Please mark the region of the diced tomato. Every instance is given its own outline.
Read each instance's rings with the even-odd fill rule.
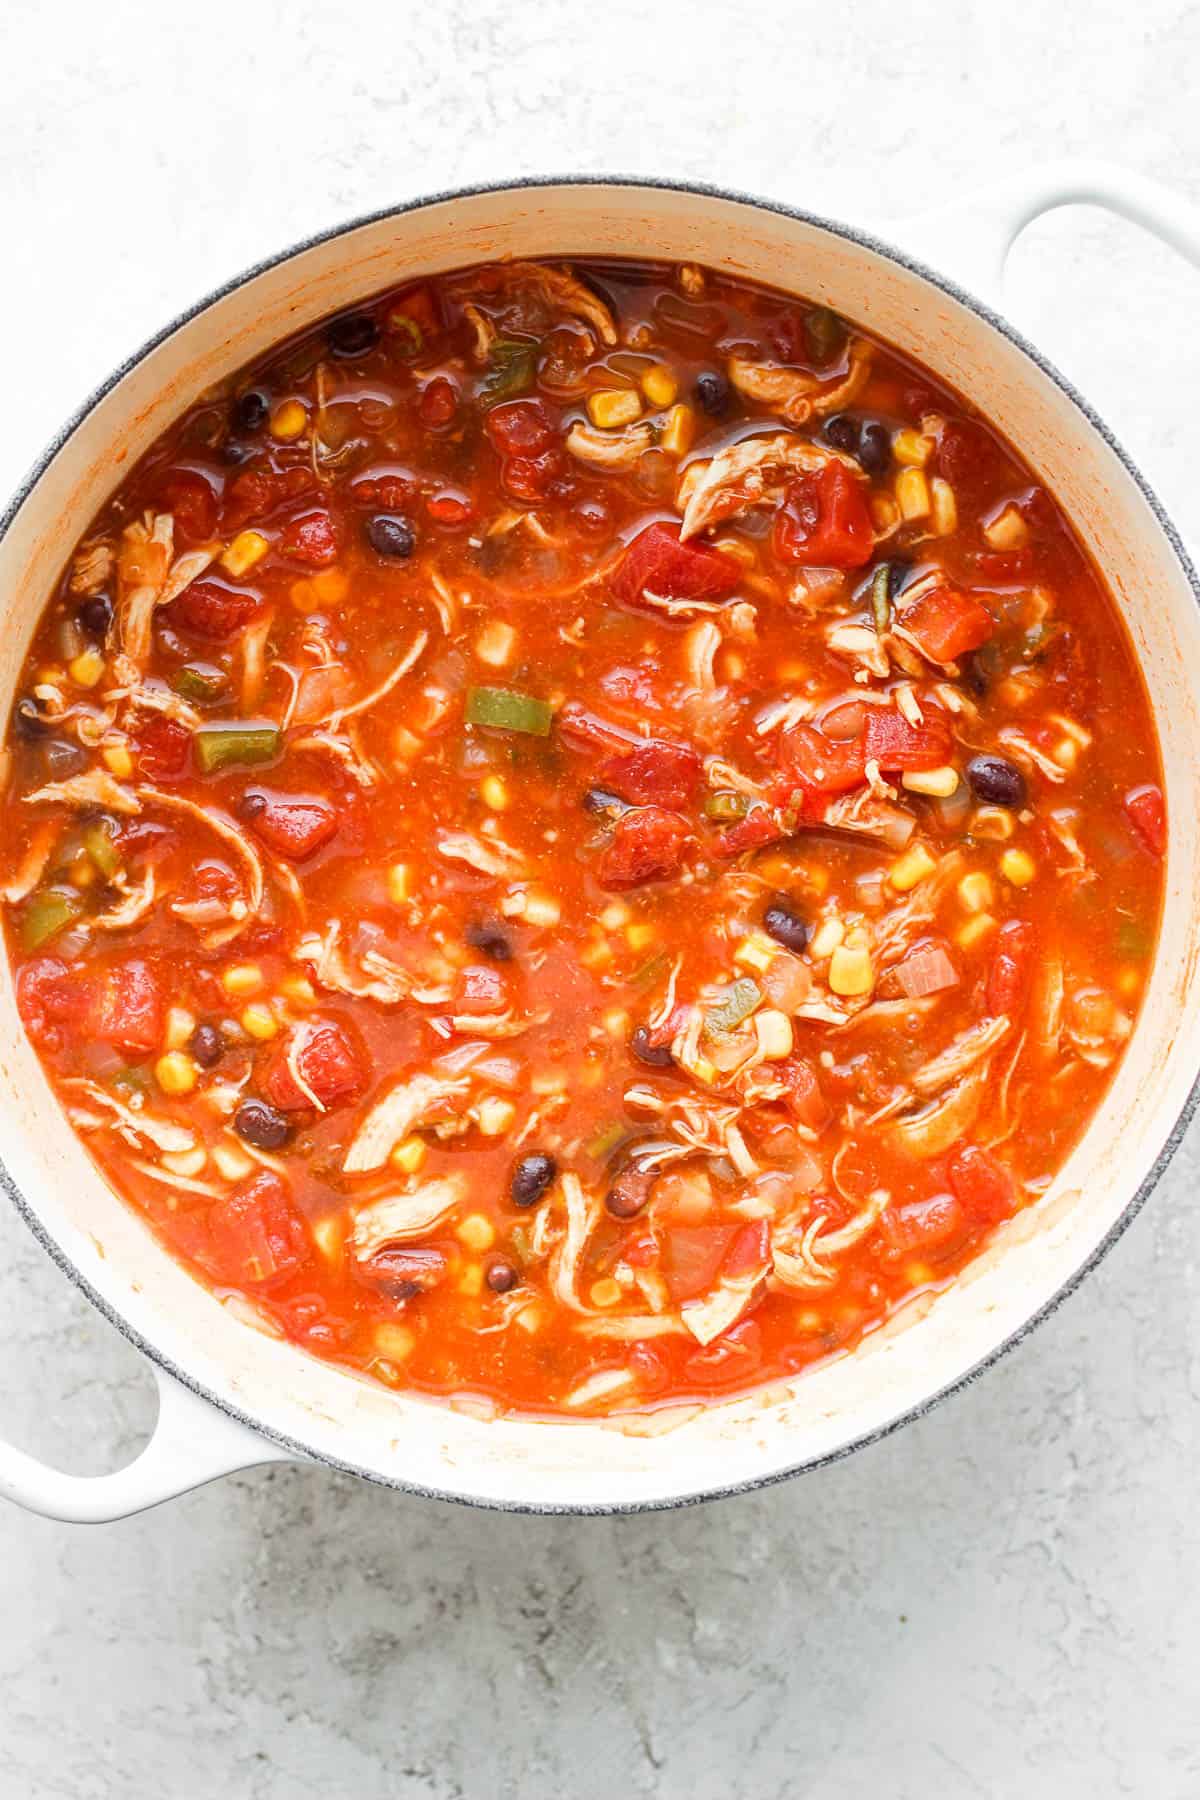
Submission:
[[[512,497],[523,502],[535,502],[562,488],[566,461],[563,451],[552,446],[536,455],[509,456],[503,461],[501,474],[502,484]]]
[[[367,475],[361,476],[351,483],[346,491],[350,500],[356,505],[379,508],[383,510],[404,512],[412,503],[417,491],[416,482],[408,476],[389,471],[375,476]]]
[[[685,1366],[686,1375],[694,1381],[720,1385],[749,1378],[761,1362],[763,1349],[761,1328],[755,1319],[742,1319],[716,1340],[691,1354]]]
[[[770,1225],[768,1220],[760,1219],[742,1226],[737,1232],[721,1264],[721,1277],[736,1278],[764,1268],[770,1257]]]
[[[22,967],[16,977],[16,997],[20,1015],[30,1035],[40,1047],[53,1051],[59,1050],[69,1034],[81,1026],[92,1003],[91,990],[86,977],[72,971],[63,960],[53,957],[40,957]]]
[[[310,1258],[310,1242],[306,1225],[294,1206],[287,1183],[272,1170],[261,1169],[246,1179],[229,1196],[213,1205],[208,1216],[208,1244],[202,1259],[215,1279],[233,1286],[268,1288],[295,1273]]]
[[[306,1086],[326,1109],[360,1095],[366,1082],[360,1059],[342,1027],[338,1023],[305,1021],[274,1042],[257,1072],[258,1085],[266,1100],[282,1111],[306,1110],[312,1107],[312,1099],[296,1081],[292,1063]]]
[[[188,727],[164,714],[151,714],[143,717],[134,735],[139,771],[148,780],[158,783],[180,777],[189,767],[192,733]]]
[[[140,958],[108,966],[103,973],[88,1016],[88,1029],[98,1038],[131,1057],[144,1056],[161,1047],[165,1021],[165,1005],[158,977],[148,963]]]
[[[253,789],[243,798],[242,811],[256,834],[271,851],[294,862],[304,861],[330,842],[339,830],[338,814],[328,800],[312,796],[289,796],[262,789]]]
[[[628,746],[628,750],[607,759],[596,772],[599,783],[634,805],[656,805],[672,809],[685,806],[694,796],[703,765],[701,755],[690,746],[657,739],[649,739]]]
[[[1144,846],[1155,856],[1161,857],[1166,851],[1166,828],[1164,803],[1161,791],[1156,785],[1147,784],[1131,790],[1125,795],[1123,803],[1125,812]]]
[[[625,1240],[621,1249],[621,1259],[626,1262],[633,1268],[651,1268],[660,1261],[660,1248],[658,1240],[653,1231],[644,1227],[634,1230]]]
[[[194,581],[180,593],[164,612],[167,619],[177,629],[217,641],[228,639],[240,633],[256,614],[261,603],[259,595],[247,589],[236,588],[221,579],[206,575]]]
[[[692,835],[687,823],[677,814],[658,807],[648,806],[626,813],[616,823],[611,840],[599,860],[598,879],[604,887],[622,889],[669,878],[679,870]]]
[[[260,523],[283,506],[315,493],[319,484],[310,466],[297,464],[279,472],[266,468],[244,469],[227,486],[221,511],[221,523],[225,531],[234,532],[251,523]]]
[[[992,636],[996,624],[986,608],[959,590],[946,584],[923,593],[899,614],[899,622],[917,643],[922,652],[937,662],[950,663],[978,648]]]
[[[941,766],[951,753],[951,734],[943,715],[927,707],[922,725],[913,726],[897,708],[872,706],[866,708],[865,761],[875,760],[886,774]]]
[[[738,1228],[733,1226],[683,1226],[670,1229],[664,1235],[662,1258],[663,1274],[672,1300],[678,1302],[697,1297],[708,1292],[714,1284]]]
[[[967,1229],[967,1220],[958,1197],[952,1193],[941,1193],[928,1198],[903,1203],[887,1209],[881,1221],[881,1233],[892,1256],[905,1256],[934,1250],[963,1237]]]
[[[732,857],[776,841],[784,835],[783,829],[772,810],[765,806],[755,806],[740,820],[721,832],[713,847],[715,854],[721,857]]]
[[[426,512],[435,522],[448,526],[457,526],[467,524],[474,515],[474,506],[470,496],[458,491],[443,489],[427,497],[425,504]]]
[[[402,1247],[396,1246],[379,1252],[366,1263],[357,1265],[355,1272],[358,1277],[382,1288],[393,1298],[408,1299],[417,1293],[431,1291],[445,1278],[449,1265],[446,1253],[431,1247]]]
[[[199,474],[191,471],[173,471],[163,480],[158,488],[162,505],[172,514],[177,547],[185,548],[213,541],[217,531],[218,509],[216,496],[210,483]]]
[[[817,1074],[811,1063],[802,1057],[792,1056],[774,1065],[773,1073],[785,1086],[783,1103],[796,1123],[815,1133],[819,1133],[829,1121],[830,1110],[823,1094]]]
[[[290,1340],[324,1352],[336,1351],[350,1339],[353,1331],[348,1322],[331,1314],[322,1298],[315,1294],[305,1294],[292,1300],[271,1302],[267,1308]]]
[[[280,537],[278,547],[282,554],[306,566],[319,568],[328,566],[337,560],[340,551],[341,533],[337,520],[326,509],[316,509],[289,520]]]
[[[1036,939],[1035,927],[1026,920],[1010,919],[1001,927],[996,936],[987,978],[986,1003],[990,1015],[1015,1017],[1022,1005],[1027,991]]]
[[[486,432],[493,446],[502,455],[517,457],[536,457],[555,442],[554,428],[542,401],[531,399],[520,399],[496,406],[486,416]]]
[[[975,1145],[967,1144],[955,1151],[949,1162],[949,1179],[956,1195],[974,1222],[990,1226],[1010,1216],[1017,1210],[1017,1196],[1015,1183],[1009,1170],[987,1151]]]
[[[929,710],[922,725],[914,726],[894,707],[866,706],[863,728],[857,737],[850,739],[831,739],[811,724],[799,723],[780,734],[778,756],[787,776],[783,798],[790,783],[798,782],[820,794],[845,792],[861,784],[866,778],[866,764],[873,759],[885,774],[934,768],[946,763],[951,751],[951,733],[941,716]]]
[[[421,422],[429,429],[439,429],[451,423],[457,411],[459,397],[457,387],[445,376],[437,376],[426,384],[421,392],[418,405]]]
[[[804,566],[847,568],[863,566],[874,554],[875,537],[863,481],[843,464],[833,461],[819,470],[803,473],[789,483],[784,503],[776,517],[772,545],[777,556]]]
[[[734,593],[741,578],[740,564],[708,545],[679,539],[679,526],[658,522],[646,528],[628,544],[624,557],[609,582],[616,600],[627,605],[635,604],[646,591],[665,598],[700,600],[720,600]]]
[[[507,984],[500,971],[485,965],[469,965],[460,971],[456,984],[455,995],[456,1010],[463,1013],[486,1014],[505,1010],[511,1004]]]

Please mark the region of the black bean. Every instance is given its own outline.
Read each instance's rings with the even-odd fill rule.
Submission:
[[[506,961],[511,959],[513,952],[511,941],[502,926],[493,919],[469,923],[464,934],[467,942],[474,948],[496,961]]]
[[[827,442],[833,447],[845,453],[854,456],[858,453],[861,427],[859,421],[849,414],[841,413],[830,416],[824,423],[823,434]]]
[[[885,425],[877,421],[867,421],[862,424],[859,435],[857,458],[865,473],[874,477],[882,476],[888,469],[892,461],[891,436]]]
[[[193,1060],[202,1068],[211,1068],[219,1061],[225,1050],[224,1038],[217,1026],[207,1022],[203,1022],[196,1025],[188,1041],[188,1047]]]
[[[653,1044],[646,1026],[638,1026],[629,1039],[629,1047],[632,1054],[637,1060],[648,1066],[663,1068],[672,1066],[673,1059],[669,1044]]]
[[[79,607],[77,617],[82,628],[88,633],[101,640],[106,639],[113,617],[113,605],[111,600],[106,594],[96,594],[83,601]]]
[[[777,942],[797,954],[805,949],[809,936],[808,923],[785,901],[775,901],[766,911],[764,918],[764,927],[769,936]]]
[[[605,1204],[610,1215],[620,1220],[628,1220],[638,1215],[646,1205],[656,1178],[656,1172],[632,1163],[617,1178],[606,1195]]]
[[[510,1181],[510,1192],[513,1203],[520,1207],[527,1208],[533,1206],[542,1198],[557,1174],[557,1163],[551,1155],[535,1152],[523,1156],[514,1166]]]
[[[586,811],[596,814],[623,813],[629,809],[628,803],[612,792],[598,788],[590,788],[583,794],[582,805]]]
[[[29,742],[40,740],[49,729],[42,717],[36,701],[31,697],[25,696],[18,701],[13,712],[12,727],[14,735],[18,740]]]
[[[268,1151],[280,1148],[291,1138],[293,1128],[285,1116],[275,1108],[262,1101],[249,1099],[242,1102],[234,1116],[233,1125],[238,1135],[254,1147]]]
[[[248,821],[260,816],[266,810],[268,803],[266,795],[256,790],[249,790],[242,796],[237,805],[238,816]]]
[[[697,377],[695,383],[695,396],[702,410],[710,417],[719,418],[727,411],[731,396],[730,383],[724,375],[715,371],[703,371]]]
[[[502,1294],[511,1291],[519,1282],[519,1272],[513,1264],[503,1259],[498,1259],[489,1265],[485,1277],[488,1287],[494,1292]]]
[[[237,431],[250,434],[260,431],[267,421],[269,414],[269,397],[260,390],[251,388],[238,397],[233,408],[233,424]]]
[[[965,774],[974,796],[982,803],[1013,809],[1024,807],[1027,797],[1027,785],[1022,771],[1008,759],[992,754],[980,754],[971,759],[966,766]]]
[[[889,572],[888,587],[889,597],[894,599],[902,593],[912,576],[913,566],[910,561],[902,557],[892,557],[888,563]]]
[[[379,328],[374,318],[365,313],[352,313],[333,320],[327,328],[326,335],[330,351],[335,357],[350,358],[363,355],[375,347],[379,339]]]
[[[382,513],[371,516],[366,522],[364,529],[368,543],[381,556],[394,559],[407,559],[413,552],[416,540],[413,528],[409,521],[400,515]]]

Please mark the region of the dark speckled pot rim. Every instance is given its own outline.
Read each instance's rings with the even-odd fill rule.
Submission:
[[[936,1405],[972,1384],[1061,1306],[1120,1238],[1162,1177],[1200,1101],[1200,1071],[1164,1144],[1117,1219],[1081,1264],[1029,1318],[965,1372],[884,1424],[859,1435],[835,1449],[781,1469],[662,1498],[594,1503],[552,1503],[501,1499],[420,1484],[317,1451],[266,1424],[211,1390],[159,1350],[95,1289],[54,1238],[0,1159],[0,1185],[52,1260],[120,1334],[158,1368],[229,1417],[295,1457],[418,1497],[444,1500],[488,1510],[539,1515],[619,1515],[668,1510],[750,1493],[835,1463],[929,1413]],[[432,206],[488,195],[556,188],[607,187],[680,193],[775,214],[843,239],[913,274],[975,314],[1024,354],[1073,405],[1120,462],[1150,508],[1200,605],[1200,581],[1175,527],[1146,478],[1106,424],[1071,382],[1000,314],[946,277],[870,233],[780,202],[702,182],[614,174],[527,176],[436,192],[359,216],[302,240],[251,266],[175,317],[114,370],[70,418],[37,461],[0,518],[1,540],[55,457],[103,399],[156,348],[220,300],[293,257],[367,227]]]

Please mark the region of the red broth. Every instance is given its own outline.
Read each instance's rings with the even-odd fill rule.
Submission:
[[[1102,1100],[1138,1011],[1158,921],[1165,820],[1146,694],[1111,600],[1051,495],[961,395],[818,306],[693,267],[600,263],[478,267],[387,294],[296,339],[204,397],[158,440],[85,533],[35,634],[12,715],[5,815],[8,940],[22,1017],[67,1113],[109,1180],[201,1282],[262,1327],[392,1386],[535,1413],[585,1413],[723,1396],[845,1352],[912,1294],[951,1282],[1001,1222],[1041,1195]]]

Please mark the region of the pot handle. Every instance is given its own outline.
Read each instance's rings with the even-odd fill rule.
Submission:
[[[1200,267],[1200,209],[1157,181],[1103,160],[1073,158],[1026,170],[959,198],[947,206],[912,217],[893,230],[899,242],[985,299],[1001,294],[1006,259],[1016,238],[1033,220],[1064,205],[1095,204],[1138,224],[1175,248],[1192,263]]]
[[[42,1516],[73,1523],[105,1523],[131,1516],[225,1475],[275,1461],[299,1461],[294,1454],[277,1447],[189,1390],[161,1369],[153,1369],[160,1397],[158,1415],[150,1441],[132,1463],[110,1474],[83,1477],[58,1470],[0,1440],[0,1495]]]

